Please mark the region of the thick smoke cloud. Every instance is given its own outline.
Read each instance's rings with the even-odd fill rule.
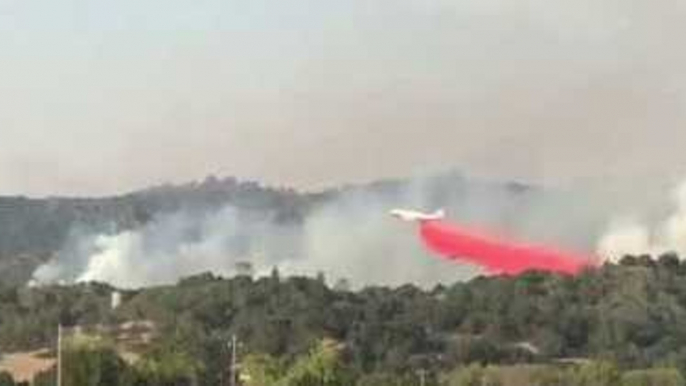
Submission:
[[[455,267],[439,260],[427,258],[412,231],[385,215],[394,203],[420,204],[422,200],[412,187],[394,196],[391,201],[384,202],[381,195],[357,192],[346,193],[316,209],[301,223],[284,223],[269,215],[227,205],[217,212],[201,213],[186,211],[160,216],[141,228],[114,233],[75,231],[58,256],[35,271],[33,283],[100,281],[123,287],[136,287],[176,282],[181,277],[208,271],[225,276],[233,275],[238,262],[250,262],[257,274],[267,274],[276,266],[283,275],[314,275],[323,271],[331,282],[345,278],[355,285],[416,283],[423,284],[457,280],[473,275],[475,270],[468,267]]]
[[[119,232],[76,230],[57,257],[34,272],[34,283],[101,281],[124,287],[135,287],[176,282],[181,277],[207,271],[226,276],[234,274],[237,262],[250,261],[258,274],[268,274],[274,266],[284,275],[312,275],[323,272],[330,284],[344,277],[357,286],[380,284],[397,285],[410,282],[425,286],[467,279],[479,273],[475,266],[447,261],[426,251],[417,235],[416,224],[403,223],[389,217],[386,212],[395,207],[409,207],[427,211],[441,207],[446,209],[451,220],[513,237],[583,250],[592,250],[607,218],[605,211],[573,206],[574,202],[585,198],[573,194],[463,179],[457,175],[446,178],[420,178],[403,185],[383,184],[342,190],[309,212],[302,222],[282,222],[271,212],[242,209],[227,204],[220,210],[201,212],[186,210],[159,216],[140,228]]]
[[[261,245],[250,244],[246,233],[251,233],[254,239],[259,240],[262,234],[282,231],[261,220],[241,221],[238,209],[227,206],[214,213],[199,213],[183,212],[161,216],[141,228],[110,234],[85,234],[81,232],[75,233],[57,258],[40,267],[34,274],[35,283],[62,281],[70,282],[101,281],[125,287],[134,287],[174,282],[181,276],[210,271],[222,275],[232,274],[236,262],[251,259],[256,266],[269,264],[264,258],[266,251],[260,250]]]

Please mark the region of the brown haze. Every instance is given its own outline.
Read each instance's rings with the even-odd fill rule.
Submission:
[[[110,194],[164,181],[189,180],[209,173],[228,174],[308,188],[451,168],[500,177],[521,178],[553,184],[606,180],[672,179],[686,166],[684,99],[686,90],[685,9],[679,2],[587,0],[542,1],[500,0],[430,1],[426,0],[330,1],[127,1],[105,4],[72,0],[39,5],[18,1],[2,2],[0,13],[0,194]]]

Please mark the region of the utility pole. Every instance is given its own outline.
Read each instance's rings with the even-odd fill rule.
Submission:
[[[62,327],[61,322],[58,325],[57,349],[57,386],[62,386]]]
[[[230,386],[236,386],[237,374],[236,375],[237,351],[237,338],[234,333],[231,338],[230,346],[231,350],[230,376]]]
[[[420,384],[420,386],[425,386],[426,382],[426,377],[427,371],[424,369],[420,369],[418,372]]]

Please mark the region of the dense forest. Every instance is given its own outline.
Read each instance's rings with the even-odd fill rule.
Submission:
[[[111,325],[127,321],[148,320],[156,324],[155,338],[141,350],[135,365],[127,364],[107,352],[116,352],[116,344],[103,340],[74,346],[67,355],[84,355],[83,366],[70,373],[109,371],[118,374],[110,383],[70,383],[100,385],[215,385],[226,384],[230,350],[226,343],[235,335],[240,343],[235,349],[243,370],[251,375],[246,385],[393,385],[416,384],[420,373],[423,384],[499,385],[498,369],[513,365],[528,366],[548,381],[539,385],[649,385],[653,376],[663,380],[655,384],[684,384],[680,375],[686,371],[686,266],[676,255],[667,254],[655,259],[648,256],[626,257],[619,263],[571,277],[532,272],[516,277],[484,277],[426,290],[409,285],[394,288],[370,287],[355,291],[327,286],[325,277],[281,277],[276,269],[270,276],[222,278],[206,274],[186,278],[175,285],[122,292],[122,305],[115,310],[110,310],[111,287],[96,283],[38,288],[7,286],[0,291],[0,347],[4,352],[54,346],[57,323],[72,326]]]

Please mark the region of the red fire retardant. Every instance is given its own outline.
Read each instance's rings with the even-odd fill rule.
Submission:
[[[597,260],[592,257],[563,252],[539,246],[517,244],[491,236],[481,235],[442,221],[422,221],[420,227],[421,237],[426,246],[433,252],[453,260],[458,260],[478,265],[484,268],[490,273],[516,275],[529,270],[536,270],[575,275],[584,269],[595,265]]]

